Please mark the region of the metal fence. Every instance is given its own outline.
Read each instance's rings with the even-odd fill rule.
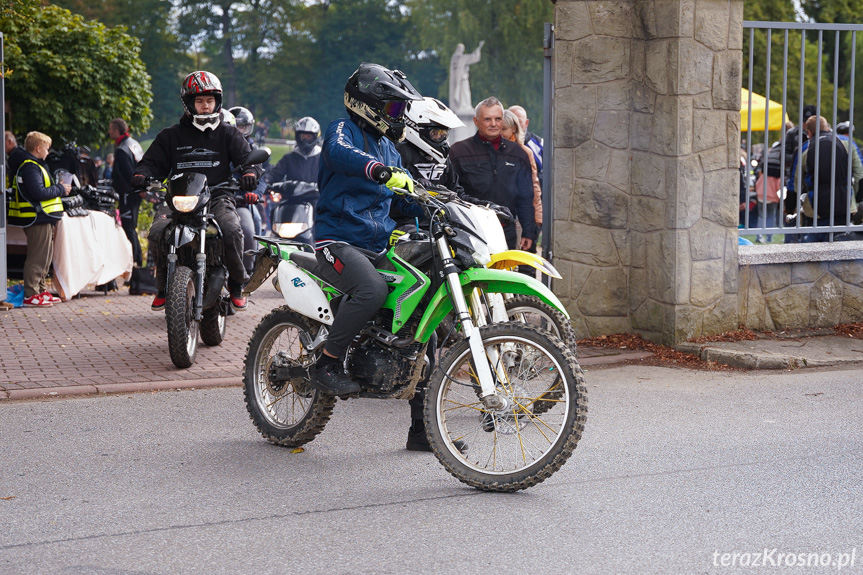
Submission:
[[[743,25],[744,53],[744,85],[749,95],[742,100],[741,115],[748,120],[741,150],[741,194],[740,235],[755,235],[762,242],[762,236],[783,235],[786,243],[805,241],[829,241],[863,238],[863,225],[855,225],[857,206],[857,181],[853,179],[851,154],[860,154],[854,139],[854,104],[857,31],[863,31],[863,25],[825,24],[745,21]],[[838,136],[834,128],[823,136],[820,123],[816,121],[812,142],[819,142],[817,149],[822,153],[808,155],[809,144],[804,127],[804,109],[813,105],[816,117],[824,117],[832,129],[845,120],[851,124],[848,137]],[[768,127],[772,105],[774,115],[778,111],[800,129],[787,138],[787,130],[753,129],[753,122]],[[839,148],[847,146],[847,172],[837,174],[837,159],[845,156]],[[759,87],[766,102],[764,111],[753,109]],[[779,204],[772,206],[762,199],[772,199],[770,191],[778,187]],[[825,63],[832,66],[832,78],[824,78]],[[767,176],[769,166],[778,179],[771,182]],[[780,146],[783,152],[774,151],[769,162],[768,155],[773,146]],[[781,71],[781,83],[770,76]],[[829,179],[825,178],[824,170],[830,170]],[[782,153],[795,148],[792,154]],[[799,49],[799,67],[796,60]]]

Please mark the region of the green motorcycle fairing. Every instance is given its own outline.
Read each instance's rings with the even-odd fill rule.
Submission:
[[[466,297],[474,287],[489,293],[516,294],[537,296],[543,301],[559,310],[568,320],[570,316],[556,295],[543,284],[534,278],[520,273],[504,270],[484,268],[472,268],[459,274],[459,280]],[[452,302],[448,294],[448,285],[444,282],[432,297],[419,323],[415,337],[417,341],[426,342],[440,323],[453,309]]]

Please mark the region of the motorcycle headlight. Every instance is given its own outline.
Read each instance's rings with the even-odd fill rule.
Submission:
[[[277,224],[276,229],[276,234],[280,237],[288,239],[293,238],[310,228],[309,224],[305,222],[290,222],[286,223]]]
[[[171,199],[176,210],[186,213],[193,211],[198,204],[199,196],[175,196]]]

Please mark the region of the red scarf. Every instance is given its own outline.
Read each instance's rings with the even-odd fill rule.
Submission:
[[[115,145],[119,145],[122,141],[124,139],[127,137],[129,137],[129,132],[127,132],[115,139]]]
[[[496,152],[499,148],[501,143],[501,138],[500,134],[496,139],[493,140],[485,138],[479,134],[479,138],[484,141],[489,142],[493,147]]]

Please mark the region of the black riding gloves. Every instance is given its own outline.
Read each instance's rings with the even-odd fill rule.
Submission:
[[[256,189],[258,184],[258,180],[256,175],[254,171],[247,171],[241,176],[240,181],[240,187],[242,191],[247,192],[251,192]]]
[[[132,188],[139,189],[144,189],[147,185],[147,177],[141,174],[134,174],[131,180],[131,184]]]

